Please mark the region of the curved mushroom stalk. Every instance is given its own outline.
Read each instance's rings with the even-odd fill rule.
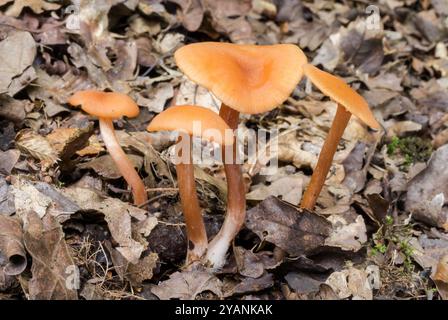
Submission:
[[[312,211],[319,195],[325,182],[328,171],[329,172],[334,155],[335,154],[340,140],[351,117],[351,113],[346,110],[342,105],[338,104],[337,112],[327,137],[319,155],[318,161],[312,175],[311,180],[303,196],[301,203],[301,207]]]
[[[106,118],[99,118],[100,131],[105,145],[109,153],[116,164],[118,169],[131,188],[133,194],[134,204],[138,206],[145,204],[147,201],[147,196],[144,184],[135,169],[133,165],[121,147],[115,134],[112,119]]]
[[[124,116],[131,117],[136,117],[139,113],[139,107],[130,97],[124,94],[113,92],[104,92],[93,90],[79,91],[71,96],[68,102],[74,106],[80,106],[87,113],[99,118],[100,129],[103,140],[108,150],[118,169],[132,190],[134,200],[134,204],[139,206],[144,205],[147,201],[147,196],[143,182],[140,178],[135,170],[133,165],[120,146],[115,134],[112,120],[120,118]]]
[[[182,148],[185,144],[180,148],[181,142],[187,140],[188,142],[189,153],[187,163],[183,163],[180,161],[176,166],[178,184],[182,208],[186,224],[188,245],[186,264],[187,265],[195,261],[200,260],[207,250],[208,242],[204,223],[202,217],[201,210],[197,196],[194,174],[194,168],[192,163],[191,148],[191,141],[188,136],[185,140],[180,136],[177,144],[176,145],[176,151],[179,159],[183,159],[183,152]]]
[[[227,204],[227,210],[224,222],[219,232],[210,243],[206,258],[208,265],[215,269],[221,268],[225,263],[226,254],[232,242],[244,224],[246,212],[246,204],[244,180],[242,174],[241,165],[236,164],[236,141],[235,139],[232,148],[232,164],[224,163],[228,189]],[[220,110],[220,115],[233,131],[237,128],[239,116],[239,112],[231,108],[223,103]],[[226,148],[223,148],[222,155],[226,160]]]
[[[373,115],[365,99],[350,87],[341,79],[317,68],[310,64],[306,64],[303,68],[305,74],[320,91],[334,100],[338,103],[337,111],[328,135],[319,156],[318,162],[314,171],[309,185],[304,195],[301,203],[301,207],[306,209],[313,210],[318,197],[326,178],[339,142],[350,119],[352,114],[374,129],[378,129],[381,127]]]

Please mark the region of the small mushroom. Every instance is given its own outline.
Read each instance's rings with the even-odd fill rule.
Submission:
[[[175,59],[178,66],[191,80],[213,92],[222,102],[220,110],[220,115],[233,131],[238,127],[239,112],[253,114],[270,111],[286,100],[296,87],[302,76],[303,65],[307,63],[306,55],[296,46],[289,44],[270,45],[266,46],[230,44],[228,43],[205,42],[187,45],[175,51]],[[227,213],[222,228],[209,245],[207,256],[208,263],[215,268],[221,268],[225,262],[225,256],[230,245],[244,223],[246,207],[245,188],[240,164],[236,164],[236,143],[233,147],[233,162],[224,164],[228,186]],[[225,155],[226,151],[223,147],[223,159],[227,159]]]
[[[124,116],[131,117],[136,117],[139,113],[139,109],[136,103],[128,96],[124,94],[112,92],[105,92],[90,90],[76,92],[68,101],[72,106],[81,106],[82,110],[91,115],[98,117],[100,130],[104,143],[109,153],[123,177],[131,188],[135,205],[140,206],[147,202],[147,196],[144,184],[135,169],[133,165],[121,147],[116,137],[113,124],[113,120]]]
[[[231,131],[228,126],[217,114],[210,110],[199,106],[173,106],[159,114],[153,119],[147,128],[148,131],[180,131],[189,135],[196,135],[200,136],[204,139],[224,145],[233,145],[233,134],[229,135],[226,131]],[[183,212],[186,224],[188,241],[187,264],[198,260],[207,252],[208,242],[204,224],[202,217],[197,195],[194,177],[194,170],[191,153],[191,141],[188,147],[190,147],[189,156],[186,162],[179,161],[176,166],[179,190]],[[201,122],[196,128],[200,128],[201,132],[195,132],[195,122]],[[176,150],[181,159],[183,160],[182,149]],[[180,147],[180,141],[178,141],[176,147]]]
[[[311,64],[307,64],[303,67],[305,76],[309,78],[314,85],[323,93],[337,102],[338,106],[336,114],[329,132],[319,156],[318,162],[314,170],[309,184],[305,192],[301,203],[301,207],[307,209],[312,210],[314,207],[322,188],[329,170],[339,142],[350,119],[353,114],[373,129],[380,129],[380,125],[374,117],[365,99],[356,92],[341,79],[317,68]]]

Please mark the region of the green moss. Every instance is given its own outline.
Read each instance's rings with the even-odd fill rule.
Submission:
[[[409,167],[412,163],[419,162],[423,162],[427,161],[430,157],[432,153],[433,149],[430,140],[415,136],[401,138],[394,136],[391,141],[387,146],[387,153],[390,155],[401,155],[404,159],[403,163],[404,167]]]

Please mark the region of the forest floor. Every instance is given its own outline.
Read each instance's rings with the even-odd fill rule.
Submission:
[[[309,1],[285,0],[102,0],[88,1],[0,0],[0,299],[426,299],[448,299],[448,4],[447,0]],[[296,43],[307,55],[309,62],[345,80],[366,99],[383,129],[374,133],[354,116],[349,122],[314,212],[303,214],[297,209],[338,106],[304,78],[288,100],[273,111],[258,115],[241,115],[240,130],[278,130],[278,169],[275,174],[261,175],[268,161],[245,161],[243,168],[247,191],[247,220],[230,251],[226,266],[216,274],[198,265],[184,268],[187,244],[174,166],[170,160],[174,142],[167,134],[148,133],[145,128],[154,116],[173,104],[197,104],[218,111],[220,103],[209,91],[194,84],[180,72],[173,59],[173,52],[182,45],[202,41],[267,44]],[[131,194],[103,144],[96,119],[66,104],[71,94],[84,89],[110,90],[129,94],[141,108],[137,118],[119,120],[114,124],[121,145],[134,163],[147,187],[149,201],[143,208],[133,207]],[[224,217],[227,192],[223,165],[209,158],[207,163],[195,166],[197,188],[210,239],[218,232]]]

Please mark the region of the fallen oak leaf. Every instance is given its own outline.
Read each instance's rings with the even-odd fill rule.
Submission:
[[[260,239],[265,240],[274,244],[294,256],[306,255],[324,246],[325,239],[329,236],[332,229],[330,223],[323,217],[309,211],[302,211],[295,207],[272,196],[270,196],[255,207],[247,211],[246,223],[246,227],[258,235]]]

